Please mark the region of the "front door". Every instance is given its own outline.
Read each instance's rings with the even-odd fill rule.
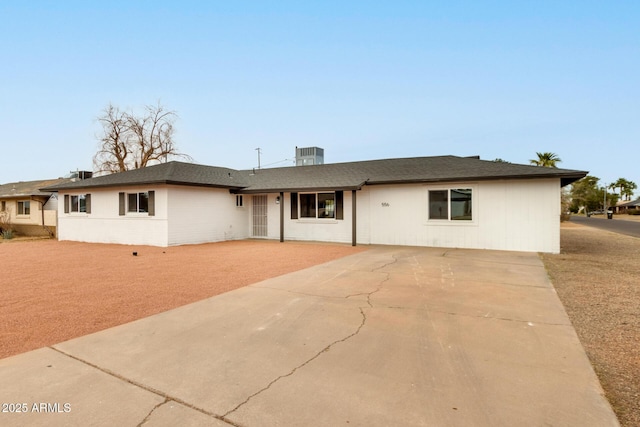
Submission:
[[[253,230],[252,237],[267,237],[267,195],[254,195],[252,199],[252,210]]]

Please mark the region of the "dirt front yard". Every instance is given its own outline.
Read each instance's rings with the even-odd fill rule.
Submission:
[[[561,239],[561,255],[543,255],[543,260],[554,285],[605,391],[606,395],[623,426],[635,427],[640,426],[640,239],[567,222],[562,224]]]
[[[0,358],[43,347],[125,323],[238,288],[249,284],[339,258],[366,249],[342,245],[263,241],[239,241],[165,248],[35,240],[31,241],[8,241],[0,244]]]

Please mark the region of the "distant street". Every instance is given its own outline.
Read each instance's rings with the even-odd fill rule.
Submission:
[[[573,215],[570,221],[580,224],[618,233],[640,238],[640,221],[613,220],[609,220],[604,217],[587,217],[579,215]]]

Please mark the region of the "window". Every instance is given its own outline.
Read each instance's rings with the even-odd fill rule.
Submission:
[[[344,196],[343,191],[336,191],[334,192],[310,193],[297,194],[299,193],[291,192],[291,219],[306,218],[314,218],[344,220]]]
[[[445,190],[433,190],[429,191],[429,220],[448,220],[457,221],[459,220],[468,221],[472,220],[472,189],[449,189]]]
[[[243,195],[236,195],[236,207],[243,207]]]
[[[316,218],[316,194],[300,194],[300,214],[301,218]]]
[[[86,195],[71,195],[70,200],[70,211],[73,212],[86,212]]]
[[[119,215],[123,216],[128,213],[146,213],[150,216],[155,216],[155,191],[147,191],[149,192],[129,193],[121,192],[118,194],[119,202]]]
[[[334,193],[318,193],[318,218],[335,218],[335,197]]]
[[[127,195],[128,199],[128,212],[133,213],[137,212],[142,213],[147,213],[149,208],[149,193],[145,192],[139,193],[130,193]]]
[[[472,189],[450,189],[451,211],[451,220],[472,220]]]
[[[91,213],[91,194],[80,194],[78,195],[64,195],[64,213]]]
[[[300,218],[335,218],[335,193],[310,193],[300,194]]]
[[[17,214],[20,215],[30,215],[30,201],[18,201],[18,210]]]
[[[5,212],[6,210],[6,201],[3,201],[1,202],[0,211]]]
[[[429,219],[448,219],[448,190],[439,190],[437,191],[429,191]]]

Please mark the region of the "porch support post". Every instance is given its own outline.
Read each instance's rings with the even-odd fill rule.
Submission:
[[[280,192],[280,242],[284,242],[284,192]]]
[[[356,230],[357,229],[356,224],[356,217],[357,219],[356,210],[356,190],[352,190],[352,246],[356,246],[357,239]]]

